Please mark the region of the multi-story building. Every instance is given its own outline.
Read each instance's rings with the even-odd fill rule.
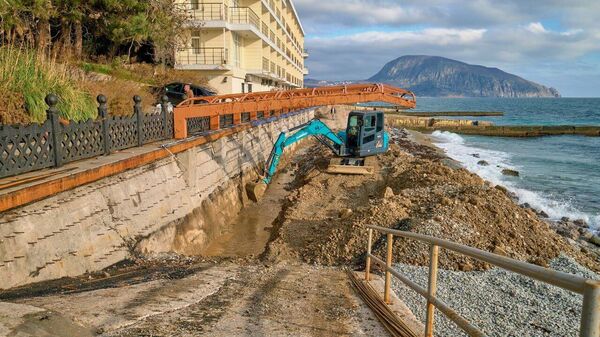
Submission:
[[[293,4],[291,0],[177,0],[188,18],[180,37],[181,44],[175,54],[175,65],[176,69],[198,70],[200,75],[207,78],[210,86],[220,94],[299,88],[303,87],[303,77],[309,73],[303,64],[308,55],[304,47],[304,31]]]

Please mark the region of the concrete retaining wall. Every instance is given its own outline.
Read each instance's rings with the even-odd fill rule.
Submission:
[[[250,129],[186,151],[169,158],[101,180],[1,214],[0,219],[0,290],[30,283],[70,276],[75,276],[102,269],[125,259],[138,252],[147,253],[173,251],[192,255],[205,247],[218,227],[236,215],[246,201],[243,189],[245,182],[255,177],[255,170],[268,156],[279,132],[310,120],[315,114],[309,111]]]

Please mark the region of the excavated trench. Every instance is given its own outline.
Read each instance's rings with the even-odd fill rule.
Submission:
[[[294,180],[294,171],[282,167],[269,186],[264,196],[260,201],[255,203],[251,202],[241,209],[237,216],[230,221],[227,225],[221,227],[220,232],[207,246],[200,254],[201,256],[212,257],[237,257],[258,256],[263,253],[276,227],[273,225],[282,210],[284,200],[290,194],[291,186]],[[298,155],[305,149],[300,149],[293,155]]]

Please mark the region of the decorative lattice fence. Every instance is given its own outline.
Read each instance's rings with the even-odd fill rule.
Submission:
[[[167,99],[163,98],[160,111],[149,114],[142,113],[140,96],[134,97],[133,116],[109,116],[107,109],[107,98],[102,95],[98,96],[98,119],[79,122],[61,120],[57,108],[58,98],[54,95],[47,95],[46,102],[49,107],[47,111],[47,119],[43,124],[17,125],[0,125],[0,178],[6,177],[51,167],[59,167],[64,164],[78,160],[109,154],[115,151],[129,148],[173,137],[173,113],[169,108]]]

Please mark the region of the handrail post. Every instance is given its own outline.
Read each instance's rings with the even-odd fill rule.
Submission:
[[[370,281],[370,277],[371,259],[370,255],[372,251],[372,239],[373,231],[370,227],[368,230],[368,238],[367,253],[366,260],[365,275],[365,279],[367,282]]]
[[[390,271],[392,264],[392,258],[393,238],[393,234],[387,234],[387,249],[386,266],[385,277],[384,300],[385,304],[391,304],[390,296],[391,280],[391,275]]]
[[[107,103],[107,99],[105,95],[101,94],[97,96],[97,102],[99,103],[98,112],[98,116],[101,118],[103,137],[104,155],[109,155],[111,150],[110,127],[110,122],[108,114]]]
[[[142,107],[141,103],[142,99],[139,95],[135,95],[133,98],[134,102],[134,113],[136,118],[137,126],[138,146],[141,147],[144,143],[143,126],[144,128],[144,115],[142,111]]]
[[[51,146],[54,156],[54,167],[61,167],[63,163],[62,160],[63,153],[62,144],[62,140],[63,136],[62,132],[62,127],[60,121],[59,111],[57,105],[59,102],[59,98],[54,94],[48,94],[45,98],[45,102],[48,106],[47,113],[47,119],[50,121],[50,125],[52,133],[52,140]]]
[[[425,337],[432,337],[434,329],[435,307],[431,300],[435,298],[437,289],[438,260],[439,252],[439,246],[435,245],[431,245],[430,248],[429,280],[428,285],[428,292],[427,307],[426,318]]]
[[[595,337],[600,336],[600,286],[597,282],[589,281],[585,285],[581,320],[580,331],[580,337]]]

